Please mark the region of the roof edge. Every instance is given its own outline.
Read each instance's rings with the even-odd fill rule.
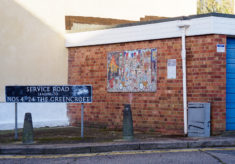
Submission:
[[[160,23],[172,21],[181,20],[188,20],[197,18],[201,18],[213,16],[218,17],[231,18],[235,18],[235,15],[229,14],[215,13],[216,12],[212,13],[209,13],[196,15],[182,16],[170,18],[155,20],[149,21],[145,21],[134,23],[121,24],[111,28],[117,28],[133,26],[144,25],[156,23]]]

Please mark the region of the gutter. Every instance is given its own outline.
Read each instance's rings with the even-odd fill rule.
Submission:
[[[182,46],[181,56],[182,58],[182,64],[183,80],[183,100],[184,116],[184,134],[187,135],[188,131],[188,117],[187,100],[187,89],[186,72],[186,45],[185,47],[186,43],[185,37],[186,35],[186,31],[189,26],[190,26],[188,22],[189,21],[180,21],[179,25],[178,26],[181,30],[182,36],[181,34]]]

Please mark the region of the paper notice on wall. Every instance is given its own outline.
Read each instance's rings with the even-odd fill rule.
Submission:
[[[167,78],[170,79],[176,79],[176,59],[168,59],[167,64]]]

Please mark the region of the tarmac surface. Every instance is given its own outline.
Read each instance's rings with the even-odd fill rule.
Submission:
[[[197,148],[221,147],[235,147],[235,137],[231,136],[229,137],[217,136],[214,137],[203,138],[189,137],[166,138],[150,139],[151,140],[145,139],[135,139],[131,141],[120,140],[116,140],[111,142],[103,142],[101,143],[97,142],[87,143],[53,144],[22,144],[21,142],[17,143],[0,144],[0,155],[32,155],[55,154],[62,154],[95,153],[107,152],[118,151],[141,150],[155,150],[174,149]]]

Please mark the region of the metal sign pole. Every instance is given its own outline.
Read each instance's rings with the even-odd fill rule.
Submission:
[[[82,102],[81,107],[81,138],[85,137],[84,136],[84,128],[83,130],[84,126],[83,122],[84,120],[84,105]]]
[[[18,116],[17,111],[17,103],[15,103],[15,138],[14,136],[15,140],[18,140],[18,134],[17,121],[17,114]]]

